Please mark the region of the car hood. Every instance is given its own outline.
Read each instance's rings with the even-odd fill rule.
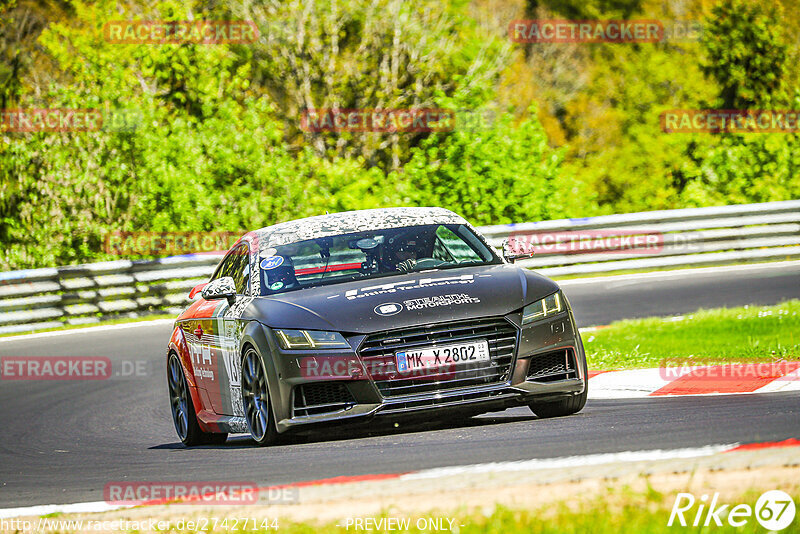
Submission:
[[[371,333],[416,325],[505,315],[558,290],[557,284],[544,276],[507,264],[421,272],[310,288],[267,297],[254,298],[244,314],[271,327],[338,331],[348,333]]]

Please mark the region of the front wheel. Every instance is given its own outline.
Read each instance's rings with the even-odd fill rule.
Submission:
[[[277,443],[279,436],[271,413],[270,402],[266,373],[260,357],[252,347],[248,347],[242,360],[241,389],[244,409],[248,428],[251,436],[258,445],[265,446]]]
[[[177,355],[173,353],[170,357],[168,365],[167,378],[172,416],[176,431],[182,443],[187,446],[210,444],[224,444],[227,438],[227,433],[208,433],[203,431],[198,424],[195,410],[181,363]]]

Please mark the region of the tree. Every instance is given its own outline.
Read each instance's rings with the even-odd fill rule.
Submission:
[[[788,103],[790,97],[786,83],[788,64],[788,45],[783,41],[781,17],[783,11],[780,4],[765,5],[759,2],[746,2],[742,0],[724,0],[714,7],[704,33],[703,44],[707,58],[703,68],[704,72],[715,79],[720,88],[718,107],[725,109],[772,109]]]
[[[747,4],[741,0],[724,0],[713,9],[704,34],[703,45],[706,57],[704,71],[719,85],[719,97],[711,104],[723,109],[760,110],[779,109],[790,104],[789,70],[789,46],[783,39],[781,21],[783,10],[780,4],[765,5],[758,3]],[[800,136],[796,133],[756,133],[717,133],[711,143],[705,139],[686,152],[686,185],[679,198],[682,204],[695,206],[783,200],[800,196]],[[793,109],[800,107],[800,98],[796,97]],[[706,139],[710,134],[698,134]]]
[[[586,201],[580,191],[573,191],[574,183],[558,175],[563,153],[549,148],[547,137],[537,118],[535,108],[530,110],[527,118],[516,123],[510,114],[502,114],[473,128],[457,126],[453,132],[432,134],[411,151],[411,159],[401,173],[393,174],[392,178],[405,181],[408,187],[408,196],[414,204],[425,206],[441,206],[455,210],[476,224],[495,224],[563,217],[582,210],[575,205]],[[454,109],[458,107],[457,100],[443,97],[438,100],[443,107]],[[486,114],[491,119],[494,114]]]
[[[252,56],[254,85],[262,87],[276,103],[276,114],[286,126],[288,139],[295,146],[310,146],[318,156],[363,158],[367,165],[397,171],[408,159],[408,150],[426,134],[405,132],[397,134],[304,132],[299,127],[304,110],[335,109],[397,109],[434,107],[434,95],[440,92],[451,96],[458,90],[471,92],[486,99],[500,71],[507,63],[511,44],[480,30],[473,20],[463,15],[462,2],[379,0],[353,0],[346,2],[335,0],[270,0],[256,3],[236,0],[228,5],[234,17],[255,20],[262,34],[262,39],[240,52]]]

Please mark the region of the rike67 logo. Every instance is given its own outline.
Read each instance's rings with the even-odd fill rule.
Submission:
[[[783,530],[791,524],[795,518],[796,510],[795,504],[791,496],[781,490],[770,490],[760,496],[754,507],[744,504],[732,505],[719,503],[719,493],[714,493],[710,501],[708,495],[704,494],[698,500],[692,493],[679,493],[676,497],[668,522],[667,526],[688,526],[697,527],[722,526],[726,523],[733,527],[741,527],[746,525],[754,518],[764,528],[773,532]]]

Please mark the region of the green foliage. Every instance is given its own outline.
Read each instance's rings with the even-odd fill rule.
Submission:
[[[398,170],[409,158],[409,149],[425,134],[407,133],[384,136],[366,133],[301,132],[299,120],[304,110],[327,109],[400,109],[433,107],[435,94],[464,92],[488,99],[499,71],[506,66],[510,48],[508,41],[479,31],[475,22],[465,15],[461,2],[377,0],[353,0],[343,3],[332,0],[269,0],[257,3],[235,0],[226,7],[235,16],[256,21],[264,36],[244,53],[253,60],[253,81],[260,86],[277,102],[276,115],[286,126],[287,137],[293,145],[310,146],[318,156],[358,158],[385,171]]]
[[[687,172],[691,177],[681,195],[682,203],[687,206],[697,206],[774,201],[800,197],[800,138],[795,134],[774,133],[769,134],[724,135],[717,144],[705,148],[695,161],[686,165]]]
[[[734,0],[725,0],[714,8],[702,41],[707,60],[702,69],[714,78],[719,88],[719,96],[713,104],[722,109],[779,110],[789,105],[788,70],[789,47],[782,38],[782,9],[779,3],[771,7]],[[713,141],[691,142],[685,151],[684,186],[680,192],[681,204],[688,206],[699,206],[781,200],[800,197],[800,136],[795,133],[719,134]],[[796,96],[791,109],[800,110],[800,96]]]
[[[565,190],[557,172],[563,155],[548,146],[547,138],[536,116],[536,108],[532,108],[529,116],[515,125],[511,114],[500,114],[492,124],[480,125],[476,128],[456,127],[454,131],[430,135],[411,151],[411,160],[404,168],[402,175],[394,175],[398,179],[404,179],[410,186],[410,197],[416,205],[435,205],[455,209],[475,224],[498,224],[526,220],[537,220],[562,217],[582,210],[574,208],[582,199],[581,195]],[[456,109],[454,101],[442,98],[439,103],[445,108]]]
[[[788,47],[782,40],[782,10],[779,3],[766,7],[761,3],[738,0],[724,0],[714,7],[706,29],[703,44],[708,57],[703,70],[716,80],[720,88],[720,108],[725,109],[773,109],[787,103],[788,96],[786,83]]]
[[[16,133],[0,130],[0,270],[113,259],[102,251],[103,236],[110,231],[241,231],[324,212],[398,205],[441,205],[461,213],[478,225],[597,214],[800,198],[800,143],[796,134],[664,134],[658,117],[664,110],[712,107],[800,107],[799,70],[790,68],[800,57],[800,46],[789,38],[800,30],[800,7],[789,1],[770,7],[736,0],[722,0],[710,11],[702,0],[675,3],[652,0],[531,1],[526,2],[358,0],[344,4],[332,0],[244,2],[142,2],[138,0],[16,0],[0,6],[0,107],[98,109],[106,115],[106,127],[96,132]],[[508,21],[517,18],[698,18],[707,13],[703,43],[511,45],[507,35]],[[338,108],[445,108],[492,119],[484,124],[459,124],[452,132],[395,134],[304,132],[299,126],[303,109]],[[257,22],[262,38],[252,44],[111,44],[102,37],[105,22],[130,19],[183,20],[248,19]],[[130,128],[112,129],[110,119],[122,112]]]
[[[794,134],[686,134],[664,133],[659,122],[660,113],[673,109],[752,109],[799,108],[800,100],[789,106],[789,48],[782,35],[782,8],[731,0],[721,0],[705,20],[701,43],[679,42],[637,47],[599,45],[594,49],[590,83],[563,106],[563,127],[572,146],[565,160],[564,173],[575,175],[595,194],[600,213],[613,213],[795,199],[800,192],[800,177],[797,162],[798,136]]]
[[[397,202],[379,170],[365,170],[359,160],[322,160],[309,152],[293,157],[283,142],[281,127],[272,116],[274,105],[248,91],[248,71],[225,46],[176,45],[124,46],[104,44],[100,36],[103,22],[111,16],[109,2],[90,5],[76,3],[81,29],[53,23],[40,39],[47,52],[74,78],[70,86],[61,86],[49,96],[47,107],[57,108],[131,109],[135,128],[130,131],[10,134],[4,139],[0,188],[0,230],[5,252],[0,268],[63,264],[108,257],[101,252],[104,234],[109,231],[227,230],[240,232],[300,216]],[[187,16],[173,6],[174,19]]]
[[[593,70],[591,80],[585,92],[568,105],[569,118],[565,126],[581,140],[565,164],[565,172],[580,176],[594,194],[602,213],[620,213],[682,207],[679,194],[683,187],[688,136],[664,134],[660,124],[660,112],[671,109],[698,107],[703,99],[713,97],[713,88],[703,78],[698,65],[687,58],[697,54],[696,46],[689,46],[678,54],[676,49],[659,46],[615,49],[604,61]]]

